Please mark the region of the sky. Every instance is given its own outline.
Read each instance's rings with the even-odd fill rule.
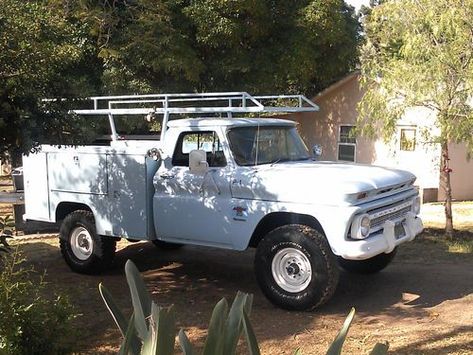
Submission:
[[[361,6],[362,5],[369,5],[369,0],[345,0],[345,2],[355,7],[356,11],[357,9],[358,11]]]

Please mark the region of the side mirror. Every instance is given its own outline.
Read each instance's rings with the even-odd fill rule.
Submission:
[[[206,160],[206,152],[202,150],[192,150],[189,154],[189,168],[192,173],[198,174],[202,174],[208,171],[209,166]]]
[[[314,156],[316,160],[322,155],[322,149],[321,145],[317,144],[316,144],[312,147],[312,151]]]

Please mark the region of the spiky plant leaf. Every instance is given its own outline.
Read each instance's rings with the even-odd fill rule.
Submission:
[[[294,352],[294,354],[292,355],[302,355],[302,350],[301,352],[300,348],[297,348]]]
[[[228,304],[225,298],[222,298],[216,305],[213,310],[209,326],[208,333],[204,348],[203,355],[216,355],[223,354],[224,339],[225,331],[225,320],[227,316],[228,312]]]
[[[158,337],[158,333],[157,335],[158,330],[156,327],[156,323],[151,321],[148,333],[144,339],[143,344],[140,355],[158,355],[157,349]],[[166,355],[168,354],[163,354]]]
[[[138,355],[140,351],[140,346],[134,348],[132,344],[134,336],[135,338],[136,336],[136,331],[134,327],[134,315],[132,314],[127,328],[126,333],[120,347],[118,355],[129,355],[130,353],[133,355]]]
[[[346,338],[349,328],[353,320],[355,314],[355,310],[353,307],[350,312],[346,318],[344,323],[341,329],[338,334],[329,348],[327,352],[327,355],[340,355],[341,353],[342,347]]]
[[[153,301],[152,310],[152,318],[157,320],[156,328],[157,327],[158,342],[157,347],[158,354],[172,354],[174,350],[175,340],[175,314],[174,310],[172,306],[168,309],[157,307]]]
[[[184,355],[194,355],[194,351],[192,346],[188,338],[183,329],[182,328],[179,332],[179,343]]]
[[[256,337],[248,316],[246,311],[247,310],[243,309],[243,326],[245,337],[247,342],[248,350],[250,355],[260,355],[260,351]]]
[[[388,354],[389,344],[390,343],[384,343],[386,344],[381,343],[377,343],[374,347],[370,353],[370,355],[384,355]]]
[[[112,316],[120,331],[122,336],[126,337],[128,332],[129,325],[128,322],[123,314],[114,301],[112,296],[106,287],[101,283],[99,283],[99,291],[102,298],[107,308]]]
[[[242,331],[242,326],[243,310],[249,296],[239,291],[238,292],[230,309],[227,320],[225,324],[224,350],[224,354],[234,354]]]
[[[130,260],[128,260],[125,265],[125,272],[130,291],[135,317],[135,323],[136,329],[140,338],[145,339],[149,337],[146,319],[151,315],[151,299],[145,285],[140,273],[134,263]]]
[[[131,326],[121,311],[116,304],[111,294],[105,286],[101,282],[99,285],[99,291],[104,302],[112,317],[117,325],[121,333],[124,338],[130,337],[130,342],[133,354],[139,353],[141,346],[141,342],[138,338],[136,334],[136,330],[134,326]],[[132,317],[134,323],[134,314]],[[130,333],[130,328],[132,330]]]
[[[253,295],[251,294],[245,294],[247,298],[245,303],[244,305],[244,309],[249,318],[250,314],[251,316],[251,312],[253,304]]]

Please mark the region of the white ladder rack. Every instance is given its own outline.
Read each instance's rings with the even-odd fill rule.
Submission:
[[[245,92],[223,92],[216,93],[162,94],[107,96],[95,96],[87,99],[93,101],[93,109],[72,110],[75,114],[84,115],[104,115],[108,116],[112,134],[112,140],[118,140],[118,135],[115,128],[114,115],[154,115],[163,114],[161,139],[164,137],[168,121],[171,114],[211,114],[226,113],[228,118],[232,118],[232,114],[265,113],[286,113],[319,111],[319,107],[303,95],[275,95],[253,96]],[[281,101],[292,106],[278,106],[274,104]]]

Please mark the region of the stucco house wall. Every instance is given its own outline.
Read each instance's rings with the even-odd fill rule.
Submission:
[[[452,168],[451,179],[453,194],[453,198],[459,200],[473,200],[473,157],[469,160],[466,147],[464,144],[449,144],[450,166]],[[438,199],[443,200],[446,198],[443,190],[439,187],[439,194]]]
[[[373,139],[361,137],[356,138],[354,158],[356,163],[372,164],[408,170],[414,173],[417,177],[417,184],[422,190],[424,202],[442,200],[444,196],[440,188],[440,180],[439,167],[441,154],[440,145],[426,140],[423,133],[426,129],[436,134],[434,113],[426,108],[416,107],[407,111],[404,117],[399,120],[395,134],[387,144],[381,137]],[[321,145],[323,150],[321,160],[337,161],[339,157],[339,151],[343,138],[340,133],[340,127],[354,125],[357,118],[357,105],[364,93],[359,86],[359,73],[353,73],[320,93],[312,99],[320,106],[320,111],[293,114],[288,117],[298,122],[299,131],[308,146]],[[469,161],[466,157],[466,149],[464,145],[452,145],[450,149],[451,157],[453,198],[459,200],[473,199],[473,160]],[[406,150],[406,146],[401,147],[401,132],[415,134],[415,145]]]

